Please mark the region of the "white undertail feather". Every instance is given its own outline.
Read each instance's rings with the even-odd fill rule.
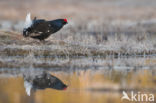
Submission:
[[[24,28],[27,28],[31,26],[32,25],[31,14],[29,12],[26,17],[25,24],[24,23]]]
[[[31,92],[32,84],[26,81],[24,81],[24,86],[26,90],[27,95],[30,96]]]

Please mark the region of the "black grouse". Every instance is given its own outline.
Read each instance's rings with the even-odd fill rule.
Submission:
[[[25,25],[23,31],[23,36],[26,37],[30,37],[35,39],[39,39],[41,41],[45,40],[47,38],[52,34],[57,32],[58,31],[65,25],[68,23],[67,20],[68,19],[59,19],[48,21],[47,21],[43,19],[36,19],[36,17],[32,20],[31,21],[30,13],[26,16],[26,20]]]
[[[41,72],[40,74],[30,75],[24,75],[24,87],[25,85],[27,95],[29,95],[30,97],[31,91],[32,88],[32,91],[41,90],[41,89],[43,90],[47,88],[49,88],[59,90],[65,90],[67,89],[67,85],[62,82],[61,80],[47,72]]]

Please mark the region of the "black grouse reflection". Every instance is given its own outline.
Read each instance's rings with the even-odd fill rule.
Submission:
[[[41,72],[43,73],[34,76],[33,74],[33,76],[29,75],[28,77],[28,75],[24,75],[24,86],[26,89],[27,96],[28,94],[30,97],[31,92],[32,91],[30,90],[35,91],[38,89],[43,89],[50,88],[60,90],[65,90],[67,87],[68,86],[64,84],[61,80],[54,76],[46,72]]]

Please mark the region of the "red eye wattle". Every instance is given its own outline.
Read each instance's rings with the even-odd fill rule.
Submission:
[[[65,90],[68,88],[66,87],[64,88],[62,89]]]
[[[64,19],[65,22],[67,22],[67,19]]]

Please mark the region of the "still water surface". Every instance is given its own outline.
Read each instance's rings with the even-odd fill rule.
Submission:
[[[151,93],[156,94],[156,87],[155,89],[156,81],[156,74],[155,69],[156,59],[151,57],[143,58],[144,57],[136,58],[121,58],[117,59],[113,58],[73,58],[55,59],[50,62],[41,58],[36,58],[38,59],[32,57],[31,62],[26,58],[22,59],[24,60],[20,62],[20,58],[14,57],[7,57],[3,59],[3,65],[4,67],[0,69],[0,103],[118,103],[122,102],[127,103],[130,101],[121,101],[122,94],[123,90],[128,92],[133,91],[137,92],[139,91],[143,93]],[[59,79],[63,84],[68,86],[66,89],[60,84],[58,82],[53,84],[49,79],[54,77]],[[49,87],[50,83],[52,83],[52,85],[61,88],[61,90],[54,89]],[[9,64],[14,62],[15,64],[12,66],[7,67],[7,63]],[[38,84],[38,80],[39,81],[43,80],[42,84]],[[8,58],[17,58],[13,60]],[[47,64],[50,66],[43,66]],[[22,64],[23,61],[26,64]],[[29,65],[29,67],[26,66]]]

